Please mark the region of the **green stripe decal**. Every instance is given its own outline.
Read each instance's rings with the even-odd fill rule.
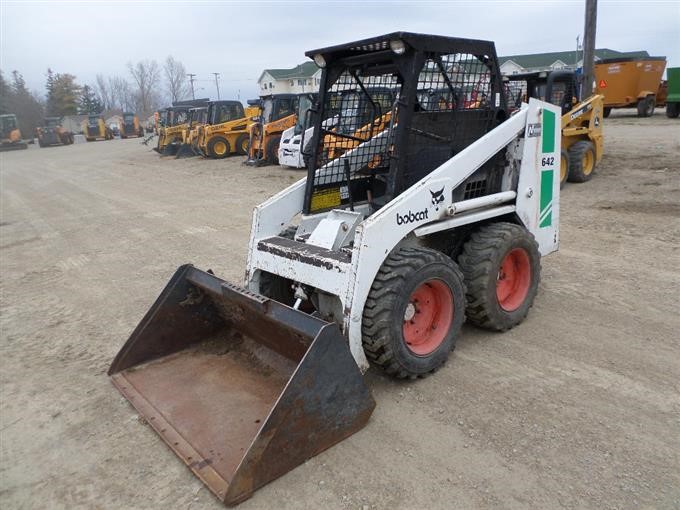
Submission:
[[[550,153],[555,151],[555,131],[556,117],[554,112],[544,108],[543,113],[542,140],[542,153]]]
[[[540,195],[540,210],[539,219],[540,217],[539,227],[546,227],[552,225],[552,210],[553,188],[553,182],[554,170],[545,170],[541,172]]]

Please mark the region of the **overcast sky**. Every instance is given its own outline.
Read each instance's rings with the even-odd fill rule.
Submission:
[[[567,1],[523,1],[373,2],[369,1],[313,2],[252,2],[162,1],[18,1],[0,0],[0,66],[6,78],[15,68],[23,74],[30,88],[44,93],[45,69],[75,74],[80,84],[93,84],[97,73],[128,77],[126,62],[154,58],[161,63],[169,54],[183,62],[189,72],[197,74],[196,97],[216,97],[213,72],[220,72],[222,98],[236,98],[237,94],[244,100],[257,94],[256,80],[264,68],[287,68],[305,61],[304,51],[398,30],[494,40],[499,55],[570,50],[575,48],[577,36],[583,33],[585,0]],[[680,66],[680,1],[609,1],[599,0],[597,46],[624,51],[647,50],[651,55],[667,55],[669,66]]]

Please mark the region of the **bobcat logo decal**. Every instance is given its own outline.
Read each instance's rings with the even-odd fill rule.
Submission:
[[[432,205],[436,206],[434,207],[437,212],[439,209],[439,204],[441,204],[444,200],[444,187],[441,188],[443,189],[433,192],[431,189],[430,191],[432,198]]]

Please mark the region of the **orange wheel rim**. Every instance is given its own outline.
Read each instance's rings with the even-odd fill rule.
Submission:
[[[418,355],[428,355],[435,351],[443,342],[450,328],[454,315],[454,308],[453,295],[450,288],[442,280],[433,279],[425,282],[415,289],[410,296],[404,312],[403,321],[403,337],[409,350]]]
[[[496,294],[499,305],[504,310],[510,312],[517,310],[524,302],[528,294],[531,283],[531,267],[528,253],[523,248],[515,248],[506,254],[501,263],[498,274],[496,286]]]

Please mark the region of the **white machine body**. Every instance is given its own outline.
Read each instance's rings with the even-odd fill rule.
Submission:
[[[536,238],[542,256],[557,250],[559,245],[560,151],[560,111],[558,107],[532,98],[512,116],[450,159],[371,215],[367,204],[355,206],[354,211],[343,209],[311,215],[302,215],[306,178],[301,179],[254,209],[246,272],[246,288],[258,293],[261,271],[274,274],[316,290],[325,318],[337,322],[348,341],[352,355],[362,372],[369,367],[362,346],[362,319],[365,302],[377,273],[389,253],[398,246],[425,244],[429,235],[497,217],[515,216]],[[494,194],[453,203],[453,191],[488,160],[501,151],[506,152],[502,190]],[[381,148],[389,129],[316,171],[318,176],[333,165],[343,164],[342,159],[355,151],[365,151],[370,158],[371,147]],[[298,225],[294,239],[279,237],[282,230],[293,224]],[[305,139],[311,139],[311,133],[305,133]],[[298,148],[298,163],[301,156]]]

